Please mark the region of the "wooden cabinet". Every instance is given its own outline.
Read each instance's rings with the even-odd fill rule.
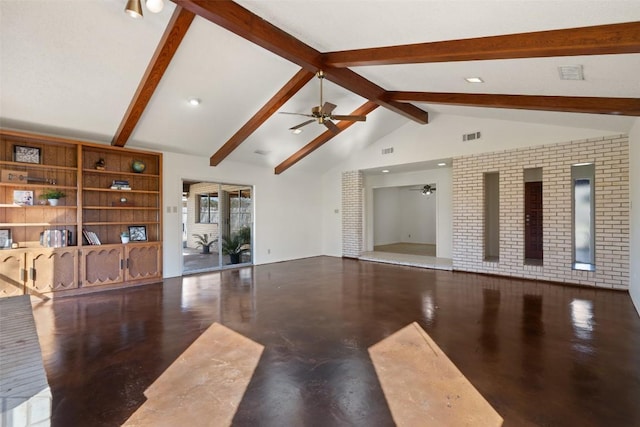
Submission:
[[[83,249],[83,261],[82,278],[83,286],[96,286],[114,284],[130,281],[142,281],[149,282],[161,279],[161,245],[158,241],[154,243],[136,243],[93,246]]]
[[[0,297],[28,293],[82,292],[82,288],[91,289],[101,286],[139,284],[162,278],[162,158],[161,154],[0,129],[0,279]],[[58,190],[66,194],[56,206],[40,196],[47,190]],[[120,234],[128,231],[135,226],[137,240],[125,245],[121,243]],[[83,238],[83,231],[93,233],[102,244],[96,245]]]
[[[0,252],[0,297],[28,294],[37,295],[54,291],[74,289],[78,287],[78,249],[74,247],[66,247],[62,248],[50,248],[7,250]]]
[[[27,288],[27,293],[34,294],[65,290],[77,289],[78,285],[78,268],[79,262],[78,249],[74,247],[65,247],[63,248],[52,248],[32,250],[26,253],[26,263],[28,279],[26,284]]]
[[[24,275],[24,252],[20,251],[1,251],[0,256],[0,297],[5,297],[23,295],[25,290]]]

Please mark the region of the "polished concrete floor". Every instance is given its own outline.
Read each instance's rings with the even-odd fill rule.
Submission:
[[[387,426],[395,423],[367,350],[415,320],[503,418],[506,426],[640,426],[640,319],[626,293],[399,266],[327,257],[321,257],[166,280],[161,284],[35,303],[34,312],[46,370],[53,395],[53,426],[113,426],[123,424],[145,401],[144,391],[215,321],[265,347],[232,422],[239,426]]]

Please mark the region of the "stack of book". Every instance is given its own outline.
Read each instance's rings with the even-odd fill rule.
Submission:
[[[83,229],[83,235],[89,245],[101,245],[101,242],[95,232],[89,231],[85,229]]]
[[[110,189],[117,190],[131,190],[131,188],[128,180],[113,180]]]
[[[44,247],[63,247],[68,246],[72,244],[72,234],[70,230],[62,229],[52,229],[50,230],[46,230],[40,233],[40,244]]]

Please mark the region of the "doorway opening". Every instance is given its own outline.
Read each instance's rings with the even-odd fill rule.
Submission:
[[[543,193],[542,168],[530,168],[524,170],[524,212],[525,216],[524,221],[524,263],[527,265],[543,265]]]
[[[253,191],[251,186],[208,182],[183,180],[182,207],[183,274],[189,274],[247,265],[252,264],[253,232]]]
[[[437,209],[436,188],[435,184],[422,184],[409,186],[376,188],[373,189],[373,250],[377,252],[385,252],[436,257],[437,220]]]

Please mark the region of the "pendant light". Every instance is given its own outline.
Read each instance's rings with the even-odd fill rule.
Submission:
[[[128,0],[125,8],[125,12],[131,17],[135,19],[143,18],[143,14],[140,0]]]

